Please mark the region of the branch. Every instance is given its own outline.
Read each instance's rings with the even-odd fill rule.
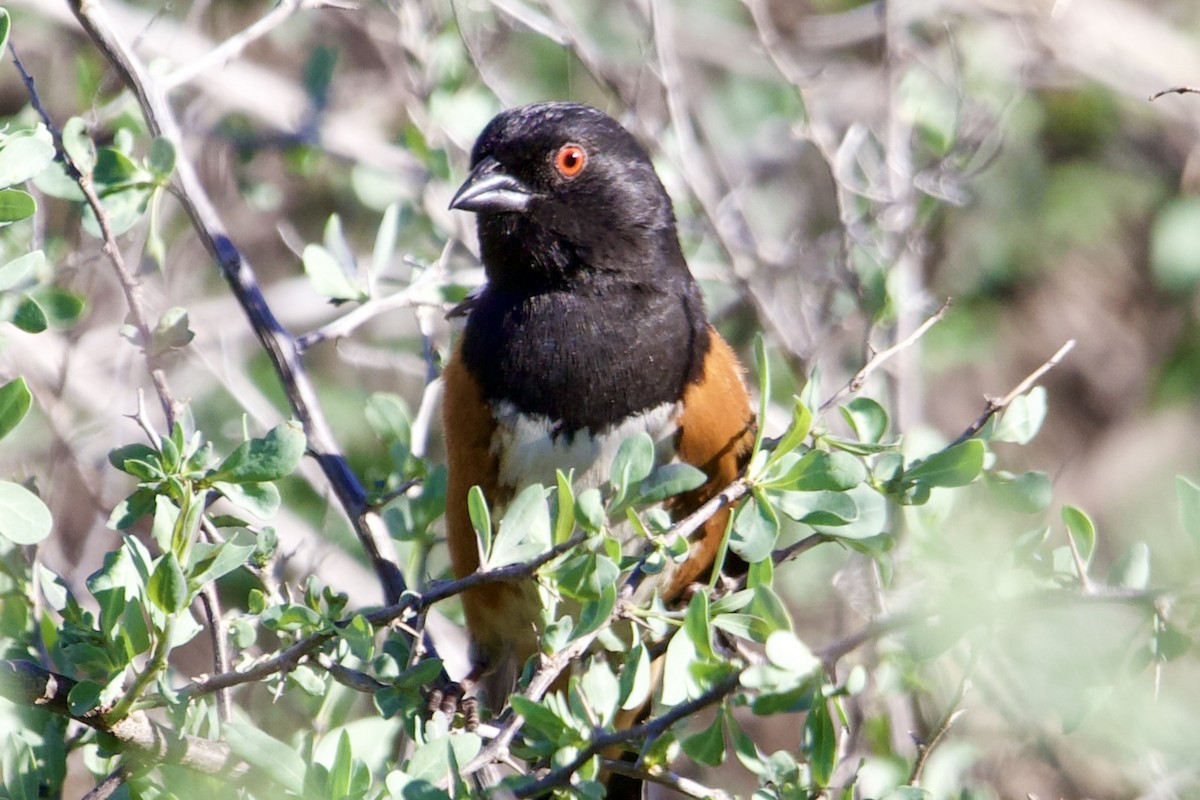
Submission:
[[[838,662],[843,657],[866,643],[879,639],[893,632],[929,619],[932,615],[915,613],[898,613],[894,615],[876,618],[859,630],[825,646],[816,653],[828,672],[833,673]]]
[[[850,380],[845,386],[821,404],[818,412],[824,412],[843,398],[860,391],[868,378],[885,363],[900,352],[912,346],[918,341],[936,324],[942,320],[952,304],[948,299],[935,313],[899,342],[881,351],[874,353],[867,362]]]
[[[1152,102],[1167,94],[1200,94],[1200,88],[1188,86],[1177,86],[1158,91],[1150,95],[1148,99]]]
[[[975,436],[990,419],[1009,405],[1018,397],[1027,392],[1043,376],[1060,363],[1063,358],[1075,347],[1076,340],[1072,339],[1066,342],[1056,353],[1014,387],[1010,392],[1000,399],[987,398],[987,404],[982,415],[963,431],[963,433],[948,446],[952,447],[962,443]]]
[[[235,757],[225,744],[192,736],[183,736],[153,721],[143,712],[134,712],[111,724],[105,723],[102,708],[95,708],[81,714],[71,713],[67,697],[77,682],[26,660],[0,660],[0,696],[20,705],[40,708],[69,718],[114,737],[124,745],[156,760],[178,764],[204,773],[235,778],[246,773],[249,767]]]
[[[423,305],[420,297],[431,285],[435,285],[434,279],[440,277],[440,271],[430,267],[423,272],[403,290],[381,298],[368,300],[342,316],[313,331],[297,338],[297,345],[301,352],[327,339],[344,337],[363,324],[378,315],[395,309]],[[430,303],[440,308],[444,305],[439,302]]]
[[[535,797],[553,787],[566,784],[572,775],[593,757],[609,747],[642,738],[654,738],[662,734],[677,722],[709,706],[721,701],[739,686],[740,670],[728,675],[696,698],[677,705],[657,717],[625,729],[600,733],[570,762],[549,772],[536,781],[514,789],[514,797]]]
[[[102,250],[109,261],[126,300],[130,319],[137,331],[141,341],[148,371],[163,409],[167,430],[172,429],[180,408],[168,384],[164,369],[155,365],[155,359],[148,350],[153,340],[153,334],[142,299],[140,286],[126,266],[119,246],[113,233],[108,215],[93,185],[91,173],[82,171],[71,157],[63,143],[61,132],[42,104],[32,77],[26,70],[12,42],[9,42],[9,50],[34,108],[51,134],[58,157],[63,161],[69,174],[83,194],[86,202],[96,218],[101,232]]]
[[[330,427],[321,410],[314,387],[303,364],[296,340],[282,327],[265,300],[251,266],[230,239],[222,221],[186,155],[183,138],[174,115],[161,90],[136,55],[116,33],[101,0],[67,0],[72,11],[89,36],[136,97],[151,134],[172,142],[177,154],[175,179],[176,195],[206,250],[218,265],[279,376],[293,413],[304,426],[310,451],[321,466],[373,566],[389,603],[397,602],[407,587],[394,561],[384,555],[392,550],[392,544],[378,517],[367,509],[364,489],[340,453]]]
[[[526,579],[534,575],[541,566],[582,543],[587,535],[581,532],[531,560],[483,572],[476,572],[459,580],[433,582],[424,593],[406,592],[398,602],[363,615],[368,622],[377,626],[390,624],[408,615],[419,613],[435,603],[461,593],[470,588],[484,584]],[[198,680],[181,689],[180,693],[187,696],[207,694],[226,688],[260,680],[277,673],[289,671],[316,652],[336,636],[336,630],[351,624],[349,619],[333,623],[333,629],[312,634],[296,642],[273,657],[244,670],[223,673]]]

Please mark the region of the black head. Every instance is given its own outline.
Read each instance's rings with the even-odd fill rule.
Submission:
[[[477,213],[483,263],[493,284],[557,282],[604,273],[647,281],[687,273],[678,245],[671,203],[646,152],[620,124],[596,108],[572,103],[555,102],[527,105],[502,112],[491,121],[478,138],[471,156],[471,174],[453,199],[450,207]]]

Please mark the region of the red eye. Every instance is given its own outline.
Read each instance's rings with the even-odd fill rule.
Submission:
[[[579,175],[586,166],[588,158],[587,153],[584,148],[576,144],[566,144],[557,151],[554,160],[555,167],[562,176],[568,178],[573,178]]]

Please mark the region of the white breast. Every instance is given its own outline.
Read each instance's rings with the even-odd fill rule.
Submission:
[[[680,403],[664,404],[629,418],[598,436],[582,430],[570,435],[555,431],[554,422],[547,417],[523,414],[510,403],[501,402],[494,409],[497,428],[492,440],[492,452],[500,456],[499,471],[500,483],[518,492],[525,486],[536,483],[554,487],[556,481],[556,470],[574,470],[576,489],[600,487],[608,480],[613,460],[622,442],[640,432],[646,432],[655,443],[659,464],[674,457],[674,439],[681,410]]]

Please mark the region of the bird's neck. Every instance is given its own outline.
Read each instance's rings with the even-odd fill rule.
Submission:
[[[565,288],[602,281],[637,284],[684,283],[692,281],[674,230],[637,229],[625,231],[612,230],[609,235],[587,245],[574,242],[525,217],[508,215],[487,220],[481,219],[479,228],[481,256],[490,285],[512,291],[535,292]]]

